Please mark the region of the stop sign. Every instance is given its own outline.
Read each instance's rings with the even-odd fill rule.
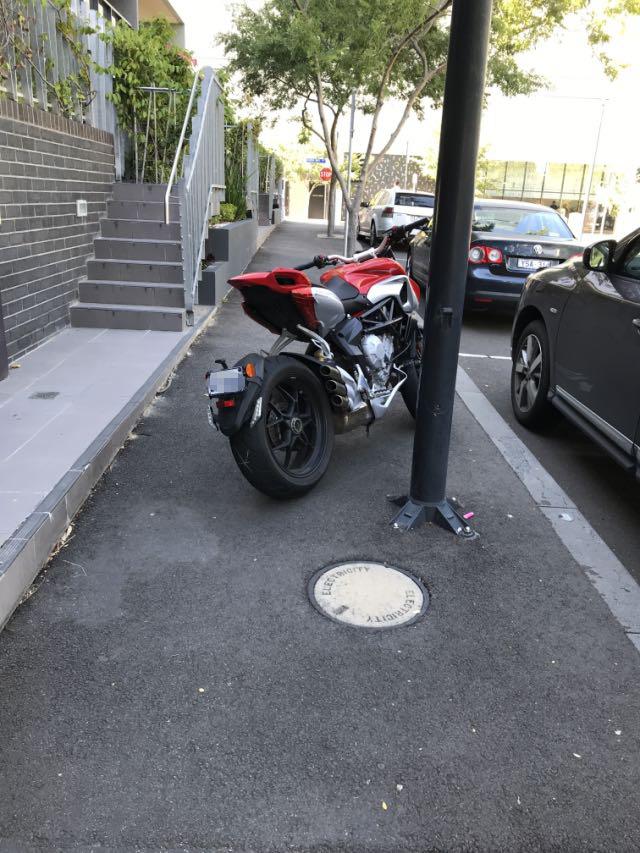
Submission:
[[[320,176],[321,180],[326,181],[330,181],[332,176],[332,169],[329,167],[323,167],[320,171]]]

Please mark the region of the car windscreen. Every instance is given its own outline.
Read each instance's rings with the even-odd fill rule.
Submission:
[[[497,207],[484,206],[474,208],[473,231],[488,232],[501,236],[524,237],[528,236],[570,239],[574,236],[560,215],[551,210],[533,210],[524,208],[495,206]]]
[[[395,205],[400,206],[433,208],[434,204],[434,196],[415,193],[409,193],[397,192],[395,196]]]

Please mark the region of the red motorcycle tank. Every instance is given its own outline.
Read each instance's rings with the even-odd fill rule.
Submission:
[[[407,276],[402,264],[392,258],[381,257],[355,264],[347,264],[335,268],[322,274],[319,279],[324,283],[337,276],[357,288],[360,293],[365,296],[372,287],[387,278],[398,275]],[[410,279],[410,285],[418,300],[420,299],[420,290],[418,284]]]

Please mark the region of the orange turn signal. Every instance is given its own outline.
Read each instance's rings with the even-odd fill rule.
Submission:
[[[245,366],[245,373],[246,377],[251,378],[255,377],[256,373],[255,366],[251,363],[247,363]]]

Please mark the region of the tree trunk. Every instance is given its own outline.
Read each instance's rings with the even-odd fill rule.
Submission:
[[[347,242],[347,256],[351,256],[354,252],[356,248],[357,239],[358,221],[358,214],[364,190],[364,183],[363,181],[358,184],[354,195],[347,205],[348,215],[348,226],[349,230]]]
[[[332,175],[329,187],[329,194],[327,216],[327,237],[334,237],[335,213],[335,206],[336,186],[337,180],[334,173]]]

